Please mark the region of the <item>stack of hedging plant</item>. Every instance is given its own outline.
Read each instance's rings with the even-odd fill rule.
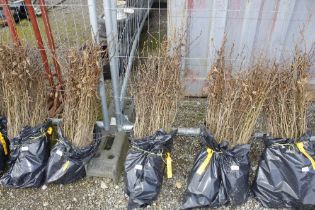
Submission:
[[[68,61],[67,78],[65,84],[65,99],[63,103],[64,108],[63,115],[63,128],[64,134],[72,144],[78,147],[84,147],[90,145],[93,140],[93,129],[98,116],[99,102],[98,89],[99,79],[101,71],[101,67],[99,63],[101,52],[100,48],[91,44],[87,44],[82,50],[74,49],[69,49]]]
[[[224,56],[223,46],[218,54],[218,58],[209,73],[208,94],[208,105],[206,123],[208,128],[218,142],[225,140],[229,141],[231,145],[241,144],[245,144],[249,141],[266,100],[275,83],[274,74],[273,70],[268,66],[268,62],[263,60],[258,60],[254,65],[249,68],[241,68],[236,72],[232,72],[231,67],[227,65]]]
[[[10,138],[17,136],[24,126],[35,126],[43,122],[47,117],[47,86],[43,71],[40,65],[40,61],[36,55],[38,54],[30,49],[25,48],[21,46],[0,45],[0,72],[1,82],[0,86],[1,92],[1,105],[3,110],[3,114],[7,117],[8,123],[8,134]]]
[[[267,133],[274,137],[293,138],[301,137],[306,131],[307,127],[307,110],[310,103],[307,88],[309,79],[312,53],[303,53],[298,50],[296,50],[293,61],[290,63],[285,63],[274,65],[275,71],[276,84],[273,88],[266,102],[265,110]]]
[[[178,106],[178,102],[182,95],[182,87],[180,81],[180,55],[178,49],[173,49],[171,53],[167,42],[164,40],[159,48],[159,55],[148,55],[148,57],[144,59],[139,59],[138,64],[136,68],[136,72],[134,76],[134,80],[131,85],[131,95],[133,96],[134,100],[136,116],[134,127],[134,137],[142,137],[152,135],[156,130],[161,129],[168,131],[170,131],[176,115]]]

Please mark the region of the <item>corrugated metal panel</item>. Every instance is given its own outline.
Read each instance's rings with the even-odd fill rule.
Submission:
[[[168,34],[170,39],[177,37],[181,37],[180,34],[185,36],[185,45],[183,65],[184,67],[184,77],[186,88],[186,94],[193,96],[200,96],[204,94],[207,74],[216,56],[216,52],[221,46],[226,34],[227,40],[225,47],[229,54],[233,48],[231,56],[226,58],[232,59],[234,69],[237,69],[241,64],[246,65],[252,64],[256,56],[263,55],[270,59],[284,60],[292,57],[296,44],[308,50],[315,41],[315,0],[168,0]],[[315,67],[313,67],[313,72],[315,72]]]

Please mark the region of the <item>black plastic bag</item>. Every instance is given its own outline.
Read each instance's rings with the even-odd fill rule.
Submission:
[[[125,186],[125,191],[129,198],[128,209],[143,207],[152,203],[157,198],[161,188],[165,166],[165,162],[170,161],[169,157],[173,143],[173,139],[178,130],[174,131],[168,134],[162,130],[158,130],[154,135],[131,141],[131,147],[127,155],[125,163],[125,174],[124,178]]]
[[[56,144],[51,151],[50,156],[47,167],[46,179],[46,183],[66,184],[71,183],[86,176],[86,169],[85,167],[88,162],[95,154],[100,143],[100,139],[95,139],[93,143],[90,146],[82,148],[77,148],[72,145],[63,135],[60,127],[57,128],[58,139]]]
[[[9,142],[7,134],[7,121],[5,117],[0,116],[0,173],[2,173],[5,168],[7,160],[8,160],[9,154]]]
[[[228,149],[228,144],[225,142],[218,144],[214,139],[212,135],[202,128],[201,137],[202,148],[196,158],[188,180],[188,185],[184,195],[183,204],[181,209],[188,209],[204,207],[218,207],[222,205],[230,204],[234,206],[246,202],[249,195],[249,183],[248,183],[250,164],[248,154],[250,149],[250,145],[238,145],[231,149]]]
[[[51,133],[51,128],[49,122],[33,127],[28,126],[23,128],[19,135],[11,140],[10,145],[11,152],[10,157],[10,167],[8,172],[3,175],[0,181],[3,186],[17,188],[40,187],[45,180],[45,170],[49,154],[48,139]]]
[[[310,136],[305,135],[297,141],[293,139],[283,139],[279,138],[275,139],[269,138],[264,140],[266,147],[262,155],[253,185],[253,191],[256,197],[265,207],[276,208],[285,208],[283,207],[301,209],[315,209],[315,162],[312,164],[311,160],[314,160],[315,154],[315,150],[314,143],[310,141]],[[298,148],[296,142],[300,145],[301,149]]]

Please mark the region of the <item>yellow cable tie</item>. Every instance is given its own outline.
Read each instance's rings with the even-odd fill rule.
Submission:
[[[167,152],[166,155],[167,172],[167,178],[172,178],[172,160],[169,152]]]
[[[314,171],[315,169],[315,162],[313,158],[308,154],[304,147],[304,143],[302,142],[297,142],[296,145],[300,152],[305,156],[306,156],[306,158],[310,160],[310,161],[312,165]]]
[[[1,132],[0,133],[0,142],[2,145],[4,151],[4,155],[7,156],[8,154],[7,144]]]
[[[204,172],[206,168],[209,164],[214,152],[212,149],[208,148],[207,149],[207,156],[203,162],[198,169],[197,172],[198,175],[202,175]]]
[[[67,169],[68,169],[70,165],[70,161],[68,160],[63,164],[62,169],[64,173]]]
[[[47,132],[47,134],[52,135],[53,131],[53,128],[52,127],[48,127]]]

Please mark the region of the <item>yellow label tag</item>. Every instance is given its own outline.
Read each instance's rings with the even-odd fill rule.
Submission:
[[[172,160],[169,152],[167,152],[166,155],[167,172],[167,178],[172,178]]]
[[[70,165],[70,161],[68,161],[70,160],[66,161],[62,167],[63,172],[67,170],[68,169]]]
[[[310,156],[304,148],[304,143],[302,142],[297,142],[296,145],[300,152],[305,156],[306,156],[306,158],[310,160],[310,161],[312,165],[314,171],[315,169],[315,163],[314,159]]]
[[[203,174],[205,170],[208,165],[209,164],[214,152],[212,149],[208,148],[207,149],[207,156],[200,166],[199,167],[197,171],[198,176],[199,175],[202,175]]]
[[[6,142],[1,132],[0,133],[0,145],[1,143],[4,151],[4,155],[7,156],[8,155],[8,151]]]
[[[52,135],[53,131],[53,128],[51,127],[50,126],[47,130],[47,134]]]

